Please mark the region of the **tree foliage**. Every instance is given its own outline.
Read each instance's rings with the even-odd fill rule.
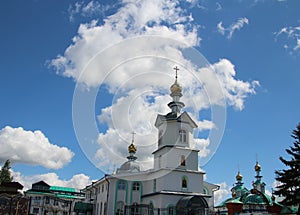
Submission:
[[[279,195],[284,197],[282,203],[289,206],[298,204],[300,200],[298,199],[300,194],[300,122],[294,131],[293,129],[292,136],[295,140],[292,147],[291,145],[286,151],[290,158],[289,160],[285,159],[280,155],[280,161],[288,168],[274,171],[276,175],[275,179],[281,183],[275,189],[274,195]]]
[[[10,168],[11,168],[10,164],[10,160],[6,160],[6,161],[2,167],[0,171],[0,184],[4,182],[10,182],[14,179],[13,178],[11,175]]]

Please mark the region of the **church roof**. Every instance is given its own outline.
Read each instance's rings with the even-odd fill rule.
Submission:
[[[264,193],[252,193],[254,194],[250,194],[245,198],[244,203],[245,204],[258,204],[267,205],[272,204],[272,200],[271,197]]]
[[[166,121],[173,120],[178,122],[187,123],[191,125],[191,127],[195,128],[198,127],[196,123],[194,121],[189,115],[187,112],[184,112],[177,117],[177,115],[176,114],[172,114],[172,112],[169,113],[165,115],[158,115],[155,122],[155,126],[157,127]]]
[[[120,166],[121,167],[117,169],[117,173],[132,172],[140,172],[140,166],[138,162],[134,160],[130,160],[128,161],[127,161]]]

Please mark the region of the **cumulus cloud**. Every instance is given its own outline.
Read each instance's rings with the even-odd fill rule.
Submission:
[[[279,30],[279,31],[274,33],[275,35],[275,40],[277,41],[281,41],[283,42],[283,46],[290,54],[297,53],[300,49],[300,26],[287,26],[289,27],[284,27]]]
[[[245,18],[239,18],[237,21],[233,23],[228,27],[227,28],[223,27],[223,23],[221,22],[220,21],[217,25],[218,32],[222,34],[223,35],[227,35],[227,38],[230,39],[232,38],[233,34],[236,30],[240,30],[245,24],[249,24],[249,20],[248,19],[244,17]]]
[[[215,106],[224,107],[228,104],[239,110],[244,109],[244,101],[250,94],[254,94],[257,82],[245,82],[235,78],[236,72],[234,66],[229,60],[223,59],[210,65],[201,54],[195,54],[191,48],[200,45],[201,38],[198,34],[198,26],[193,23],[193,16],[188,10],[180,7],[179,1],[145,0],[140,1],[124,0],[120,9],[114,14],[106,17],[101,24],[96,20],[80,25],[77,34],[63,54],[50,61],[50,65],[55,69],[58,74],[74,79],[78,85],[84,85],[88,90],[96,88],[100,85],[105,87],[112,101],[110,105],[96,110],[99,123],[107,126],[107,130],[101,130],[97,141],[99,147],[91,159],[96,162],[99,167],[111,164],[112,159],[117,165],[126,159],[128,146],[131,140],[130,134],[133,130],[137,133],[135,142],[138,148],[138,156],[142,161],[151,160],[151,153],[157,146],[157,131],[154,124],[157,113],[165,114],[170,111],[166,104],[170,101],[169,88],[174,82],[174,72],[172,68],[176,65],[180,65],[179,80],[184,89],[182,101],[186,104],[185,109],[199,125],[197,132],[205,130],[223,130],[221,126],[211,119],[204,120],[199,117],[199,111]],[[207,138],[199,138],[196,134],[195,139],[195,146],[201,150],[201,156],[209,156],[215,151],[210,148],[214,143]],[[242,28],[244,24],[249,22],[246,18],[242,18],[224,31],[231,37],[234,31]],[[147,161],[144,166],[149,166]]]
[[[25,131],[22,127],[14,128],[7,126],[0,130],[0,143],[1,147],[0,156],[0,160],[3,161],[8,159],[13,162],[20,163],[25,163],[35,165],[40,165],[46,167],[46,168],[57,169],[61,168],[68,163],[69,163],[74,155],[74,153],[67,148],[58,146],[53,144],[49,142],[48,138],[39,130],[33,131]]]
[[[217,190],[214,194],[214,205],[218,205],[223,201],[226,196],[228,196],[229,193],[230,195],[230,187],[225,183],[227,182],[223,182],[217,185],[221,186],[220,187],[219,190]]]
[[[12,171],[12,175],[14,179],[14,181],[16,181],[20,183],[24,186],[23,191],[25,191],[29,189],[31,189],[33,183],[39,182],[40,180],[44,181],[51,186],[60,186],[74,188],[78,190],[85,188],[92,181],[89,176],[87,176],[84,174],[77,174],[73,176],[69,179],[68,180],[62,179],[60,179],[58,175],[55,173],[48,173],[36,175],[27,176],[23,175],[19,172],[16,172]]]

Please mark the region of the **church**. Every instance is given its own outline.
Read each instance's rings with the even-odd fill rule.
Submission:
[[[85,203],[81,203],[75,206],[76,209],[87,214],[104,215],[124,215],[128,214],[133,215],[154,215],[163,214],[167,215],[184,214],[214,214],[214,192],[219,189],[218,185],[212,184],[204,181],[205,172],[198,167],[198,154],[199,150],[194,148],[194,129],[198,126],[187,112],[181,111],[185,105],[180,100],[183,95],[182,88],[178,82],[177,77],[177,67],[175,67],[176,74],[175,81],[170,88],[172,100],[168,105],[171,111],[164,115],[158,114],[155,123],[158,133],[157,149],[152,152],[154,159],[154,164],[152,169],[146,170],[141,170],[138,159],[135,155],[137,150],[133,137],[128,149],[127,161],[120,166],[114,173],[108,174],[84,188],[86,195]],[[88,204],[93,207],[88,211],[84,211],[85,206],[82,204]]]

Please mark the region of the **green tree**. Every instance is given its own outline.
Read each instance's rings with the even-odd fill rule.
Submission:
[[[290,157],[289,161],[280,156],[280,161],[288,168],[281,170],[275,170],[276,177],[274,178],[281,183],[277,186],[274,194],[279,195],[284,197],[282,203],[288,206],[295,205],[299,204],[299,200],[300,188],[300,122],[294,131],[293,129],[292,136],[295,140],[292,146],[285,150]]]
[[[3,182],[10,182],[14,179],[13,178],[11,175],[10,168],[11,168],[10,164],[10,160],[6,160],[6,161],[2,167],[0,171],[0,185]]]

